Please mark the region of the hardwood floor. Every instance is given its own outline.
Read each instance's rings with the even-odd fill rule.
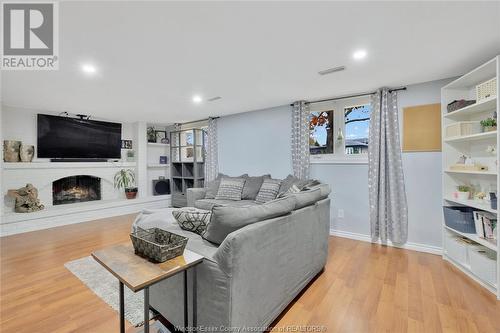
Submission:
[[[334,237],[330,237],[329,261],[323,273],[306,289],[274,324],[277,329],[286,326],[314,325],[333,332],[500,332],[500,304],[494,296],[437,256]],[[4,333],[42,332],[118,332],[118,314],[85,286],[63,266],[66,262],[89,255],[92,251],[114,244],[130,241],[128,235],[134,215],[113,218],[0,238],[1,259],[0,266],[0,331]]]

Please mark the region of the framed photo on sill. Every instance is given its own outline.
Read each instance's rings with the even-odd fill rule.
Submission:
[[[156,139],[156,143],[162,143],[166,144],[167,136],[167,135],[166,131],[159,130],[155,130]]]

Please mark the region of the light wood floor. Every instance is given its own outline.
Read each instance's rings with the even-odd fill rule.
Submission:
[[[275,327],[294,325],[314,325],[323,326],[329,332],[500,332],[500,304],[493,295],[473,282],[438,256],[391,248],[331,236],[328,262],[325,271],[310,285],[275,323]],[[62,265],[68,261],[87,256],[94,250],[118,243],[130,241],[128,235],[133,215],[124,216],[6,237],[0,239],[1,250],[0,331],[4,333],[83,332],[118,332],[118,314],[86,287]]]

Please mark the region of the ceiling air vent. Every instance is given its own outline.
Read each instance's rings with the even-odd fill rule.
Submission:
[[[332,73],[339,72],[345,70],[345,66],[340,66],[338,67],[330,68],[325,70],[319,71],[318,74],[321,75],[327,75]]]
[[[207,100],[210,102],[218,100],[219,100],[223,97],[217,96],[210,98]]]

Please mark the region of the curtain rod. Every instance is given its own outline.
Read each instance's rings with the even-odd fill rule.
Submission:
[[[217,119],[220,117],[208,117],[210,118],[206,118],[193,121],[182,123],[176,123],[174,124],[184,125],[194,123],[205,121],[208,121],[210,119]]]
[[[332,101],[344,99],[351,98],[366,96],[371,95],[377,93],[377,90],[373,92],[361,93],[359,94],[344,96],[319,100],[313,101],[306,101],[305,104],[321,103],[322,102]],[[402,91],[406,90],[408,88],[406,87],[401,87],[399,88],[389,89],[389,92]],[[295,105],[293,103],[289,105],[291,106]]]

